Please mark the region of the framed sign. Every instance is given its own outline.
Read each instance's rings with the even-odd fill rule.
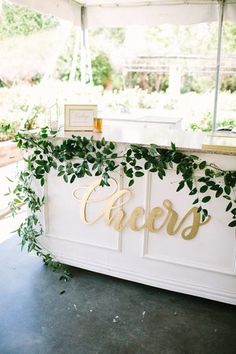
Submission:
[[[97,105],[69,105],[69,104],[64,106],[65,108],[64,118],[65,120],[64,130],[67,131],[93,131],[94,123],[94,118],[97,117]]]

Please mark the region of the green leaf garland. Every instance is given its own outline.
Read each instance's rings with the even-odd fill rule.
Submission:
[[[93,137],[89,138],[78,136],[73,136],[59,143],[56,138],[57,132],[45,127],[35,136],[19,132],[15,137],[15,141],[20,149],[27,150],[31,154],[24,159],[26,164],[25,170],[20,173],[17,185],[12,191],[12,200],[10,204],[13,215],[19,210],[19,204],[25,203],[30,211],[29,215],[21,225],[18,230],[22,248],[26,246],[29,252],[34,251],[43,259],[44,263],[54,270],[63,270],[62,279],[67,280],[69,276],[68,271],[56,259],[53,255],[42,247],[38,238],[43,235],[43,228],[39,220],[38,215],[44,203],[44,197],[37,196],[31,185],[33,179],[38,179],[42,187],[45,183],[45,176],[52,170],[56,170],[58,178],[62,178],[67,183],[74,183],[77,179],[92,175],[101,176],[101,186],[109,186],[110,173],[121,167],[124,173],[129,180],[128,184],[130,188],[135,182],[134,176],[140,179],[147,171],[154,174],[161,179],[165,178],[167,170],[172,169],[181,177],[177,188],[177,192],[187,186],[190,196],[197,195],[192,204],[197,205],[203,222],[208,215],[205,205],[213,198],[209,195],[209,191],[214,192],[216,198],[225,198],[228,202],[225,212],[230,213],[232,219],[228,226],[236,228],[236,202],[235,197],[236,171],[226,171],[213,164],[201,160],[198,156],[187,154],[177,150],[175,144],[171,143],[170,149],[161,148],[155,144],[148,146],[130,144],[121,155],[116,152],[116,143],[106,141],[103,137],[100,141],[95,141]],[[203,176],[197,177],[199,170]],[[144,160],[144,164],[140,165],[140,160]]]

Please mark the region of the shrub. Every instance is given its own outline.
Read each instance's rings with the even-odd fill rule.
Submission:
[[[200,122],[191,124],[190,127],[193,131],[199,131],[208,132],[212,131],[212,113],[210,112],[208,112]],[[218,130],[220,128],[232,128],[236,127],[236,120],[234,119],[226,119],[222,120],[219,120],[217,123]]]
[[[15,134],[19,128],[20,124],[18,121],[9,122],[7,119],[2,119],[0,122],[0,141],[3,141],[11,139]]]
[[[166,92],[169,86],[169,83],[168,76],[164,74],[160,74],[151,72],[149,73],[135,72],[129,72],[126,78],[126,86],[131,88],[138,87],[150,93],[153,92]]]
[[[194,92],[200,93],[201,91],[201,87],[199,83],[192,75],[187,75],[187,74],[183,76],[182,82],[181,93],[185,93],[193,91]]]
[[[92,61],[92,67],[93,83],[96,85],[102,85],[105,89],[109,83],[112,79],[112,77],[113,69],[110,61],[108,57],[105,53],[101,52],[103,53],[98,54]]]
[[[232,93],[236,91],[236,77],[230,76],[226,75],[228,76],[223,76],[221,80],[221,90],[224,91],[230,91],[228,92]]]

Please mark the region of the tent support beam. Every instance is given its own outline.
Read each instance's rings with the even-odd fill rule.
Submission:
[[[216,130],[217,126],[218,105],[219,94],[220,78],[220,72],[221,58],[222,42],[223,22],[224,12],[224,8],[225,0],[220,1],[219,17],[218,32],[217,53],[216,70],[215,81],[215,85],[214,106],[213,116],[212,127],[212,133],[214,134]]]
[[[87,22],[87,7],[83,6],[81,8],[81,63],[80,67],[81,73],[81,81],[83,84],[92,83],[92,79],[91,62],[88,37]]]
[[[76,78],[77,58],[78,60],[79,50],[79,27],[77,26],[75,26],[74,29],[75,38],[74,43],[73,55],[71,69],[70,68],[69,82],[73,82]]]

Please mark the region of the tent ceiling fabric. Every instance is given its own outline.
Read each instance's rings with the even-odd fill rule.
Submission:
[[[178,24],[191,24],[205,22],[218,21],[219,13],[219,0],[162,0],[156,1],[126,0],[86,0],[82,1],[78,0],[49,0],[45,1],[39,0],[13,0],[14,3],[29,7],[43,13],[53,15],[63,19],[68,20],[79,26],[81,25],[81,6],[87,6],[87,23],[89,28],[98,27],[119,27],[131,25],[145,25],[153,26],[167,23]],[[236,0],[225,0],[225,6],[224,19],[236,22]]]
[[[120,27],[128,25],[146,25],[153,26],[167,23],[178,24],[188,24],[213,21],[218,20],[218,4],[211,4],[206,6],[198,5],[193,5],[179,4],[177,5],[155,5],[151,6],[121,7],[108,8],[110,7],[88,7],[88,12],[87,16],[88,20],[88,27],[103,27],[105,23],[109,27]]]
[[[220,0],[83,0],[73,0],[76,2],[83,5],[88,6],[123,6],[121,7],[129,6],[156,5],[167,5],[186,4],[203,4],[203,5],[207,4],[218,3],[222,1]],[[236,3],[236,0],[225,0],[225,2],[230,3]]]
[[[27,7],[35,10],[39,12],[44,14],[53,15],[62,19],[67,20],[79,26],[81,25],[81,7],[76,1],[72,0],[11,0],[13,3]]]

